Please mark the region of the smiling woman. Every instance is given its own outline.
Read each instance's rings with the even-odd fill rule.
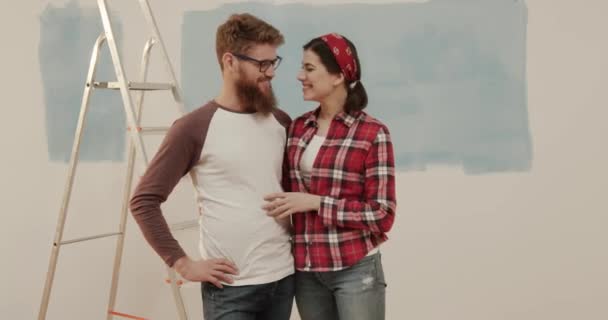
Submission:
[[[302,66],[297,78],[302,82],[304,100],[319,102],[319,107],[295,119],[289,131],[286,153],[290,192],[266,195],[267,204],[265,208],[270,216],[281,218],[293,215],[293,237],[296,272],[296,299],[299,312],[303,320],[333,320],[372,319],[381,320],[385,318],[385,282],[381,259],[378,247],[387,240],[387,233],[391,228],[395,219],[396,205],[394,157],[390,135],[386,126],[362,111],[367,105],[367,95],[361,81],[361,64],[354,44],[341,34],[331,33],[316,38],[305,44]]]

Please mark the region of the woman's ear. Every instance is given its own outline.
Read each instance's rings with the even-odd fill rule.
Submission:
[[[345,82],[345,78],[343,73],[340,72],[339,74],[335,75],[335,80],[333,81],[333,85],[336,87],[341,85]]]

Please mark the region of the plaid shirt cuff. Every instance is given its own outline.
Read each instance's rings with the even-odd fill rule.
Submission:
[[[321,199],[320,208],[318,213],[321,218],[322,222],[325,226],[340,226],[338,216],[339,209],[343,206],[342,201],[340,201],[328,196],[322,196]]]

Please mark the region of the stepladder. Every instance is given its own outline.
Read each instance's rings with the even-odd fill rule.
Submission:
[[[37,320],[46,319],[61,247],[70,244],[111,237],[116,239],[114,258],[110,289],[105,317],[109,320],[118,318],[145,319],[122,311],[115,310],[119,280],[124,248],[127,220],[136,158],[144,169],[148,164],[148,155],[142,137],[148,134],[165,134],[167,127],[141,127],[145,93],[151,91],[169,91],[174,101],[179,116],[185,114],[181,89],[178,83],[164,43],[148,0],[137,0],[147,24],[150,34],[142,52],[140,64],[140,72],[137,81],[130,81],[126,75],[119,53],[108,6],[107,0],[97,0],[103,31],[94,44],[84,88],[78,120],[69,162],[67,182],[64,189],[43,292]],[[78,165],[80,148],[91,96],[97,90],[116,90],[120,92],[127,122],[129,139],[126,175],[118,227],[118,231],[67,240],[63,239],[64,229]],[[167,267],[167,278],[176,307],[177,319],[184,320],[188,319],[180,288],[181,282],[172,268]],[[97,81],[96,74],[100,53],[103,46],[108,46],[116,81]],[[166,73],[166,82],[147,82],[151,51],[157,47]],[[172,230],[190,228],[196,225],[192,220],[176,225]]]

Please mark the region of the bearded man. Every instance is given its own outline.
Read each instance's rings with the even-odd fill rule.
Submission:
[[[290,220],[270,218],[263,209],[265,195],[284,191],[283,161],[286,132],[291,120],[287,114],[277,108],[271,82],[281,61],[276,49],[284,43],[283,35],[271,25],[249,14],[235,14],[217,28],[216,51],[224,85],[216,98],[179,119],[173,124],[135,190],[130,202],[130,209],[146,240],[167,265],[174,268],[186,280],[200,282],[205,320],[251,319],[288,320],[291,314],[294,292],[294,266],[289,232]],[[181,178],[189,173],[194,183],[200,216],[200,247],[202,259],[191,259],[172,235],[161,210],[161,206]]]

